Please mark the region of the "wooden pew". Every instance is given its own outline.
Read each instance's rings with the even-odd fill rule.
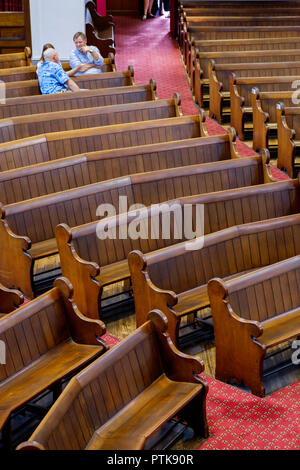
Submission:
[[[58,159],[89,152],[165,142],[199,137],[207,134],[203,120],[204,113],[200,113],[199,115],[187,116],[165,119],[158,119],[151,121],[146,121],[108,126],[102,126],[97,128],[57,132],[0,144],[0,160],[1,170],[17,168]]]
[[[25,47],[24,52],[14,53],[4,54],[0,54],[0,69],[4,69],[14,67],[32,66],[31,54],[31,50],[29,47]]]
[[[271,130],[277,131],[276,108],[276,104],[280,101],[287,105],[292,105],[292,99],[294,92],[290,87],[290,91],[274,92],[260,92],[259,88],[254,87],[251,92],[251,98],[253,121],[253,149],[258,150],[263,147],[270,147],[269,135]]]
[[[241,77],[237,78],[233,72],[229,78],[230,100],[230,107],[231,111],[230,116],[230,124],[236,130],[238,137],[242,140],[244,140],[246,131],[253,131],[251,96],[251,89],[258,87],[259,91],[264,92],[277,92],[279,93],[291,91],[293,83],[298,80],[298,76],[285,76],[263,77]]]
[[[213,162],[237,158],[241,156],[236,149],[235,134],[229,130],[227,134],[216,136],[202,137],[166,143],[150,144],[124,148],[93,152],[42,163],[35,164],[14,170],[5,171],[0,173],[0,201],[4,204],[8,204],[85,185],[120,177],[130,174],[159,170],[197,164]]]
[[[20,67],[15,67],[0,69],[0,80],[7,82],[11,82],[28,80],[32,80],[37,78],[36,69],[36,65],[29,65]],[[70,64],[67,62],[61,63],[63,68],[66,72],[70,70]],[[110,59],[114,64],[114,57],[110,55]]]
[[[183,31],[181,35],[180,46],[185,59],[188,51],[188,44],[192,39],[197,40],[209,40],[232,39],[275,38],[294,37],[299,35],[300,29],[300,25],[278,26],[218,26],[197,26],[190,23],[184,25]]]
[[[300,254],[300,214],[246,224],[239,225],[207,235],[203,237],[162,249],[152,254],[144,254],[138,251],[131,252],[128,257],[134,296],[137,326],[143,324],[150,308],[159,308],[167,316],[169,323],[169,332],[174,344],[178,344],[179,323],[182,317],[209,306],[209,300],[207,292],[207,282],[214,277],[219,277],[223,279],[231,279],[251,270]]]
[[[209,280],[208,291],[214,324],[216,351],[216,379],[227,381],[234,378],[248,386],[252,393],[261,397],[265,397],[265,389],[263,383],[263,362],[267,352],[273,347],[299,336],[300,332],[300,255],[296,256],[232,280],[224,281],[217,279]],[[238,357],[239,361],[233,361],[232,357]]]
[[[18,446],[17,450],[84,450],[145,449],[149,438],[169,420],[176,416],[183,418],[193,429],[195,434],[208,438],[208,427],[206,417],[206,397],[209,385],[199,375],[204,369],[203,362],[179,352],[171,342],[167,331],[168,323],[164,315],[158,311],[151,311],[147,322],[98,360],[72,379],[57,401],[32,435],[29,441]],[[66,435],[61,429],[69,429]],[[92,419],[89,410],[94,410]],[[95,393],[87,393],[91,389]],[[103,400],[104,395],[108,400]]]
[[[198,2],[178,2],[178,11],[175,15],[175,32],[180,25],[181,15],[187,8],[198,9],[200,14],[209,16],[211,14],[215,16],[224,16],[232,14],[237,16],[244,15],[247,11],[250,16],[254,8],[255,10],[255,16],[268,14],[273,16],[274,15],[297,14],[297,10],[299,9],[299,2],[282,2],[277,5],[273,2],[268,3],[264,1],[263,5],[259,3],[248,2],[248,5],[244,2],[231,2],[231,5],[227,2],[220,3],[216,2],[205,5],[201,2],[201,4]],[[263,8],[259,7],[263,6]]]
[[[199,32],[207,31],[210,32],[213,27],[218,31],[222,28],[234,29],[234,30],[242,27],[247,28],[276,28],[284,26],[292,27],[300,25],[300,20],[299,15],[295,14],[295,16],[272,16],[269,11],[269,16],[199,16],[192,16],[188,17],[184,11],[180,29],[180,33],[182,37],[181,43],[184,45],[184,41],[189,41],[192,34],[198,35]],[[205,39],[212,39],[210,36]]]
[[[231,74],[234,73],[236,77],[261,77],[284,76],[299,76],[300,70],[300,62],[277,62],[255,63],[225,64],[217,64],[212,60],[209,66],[209,111],[210,117],[215,117],[220,123],[225,115],[224,102],[230,98],[229,81]],[[195,76],[195,86],[197,102],[201,102],[203,94],[203,85],[200,74],[196,73]]]
[[[208,74],[209,70],[209,61],[214,60],[217,64],[238,63],[242,63],[246,62],[250,63],[273,62],[299,62],[300,49],[278,49],[278,50],[261,49],[257,50],[233,51],[235,50],[217,52],[213,51],[203,52],[197,51],[197,56],[201,70],[202,69],[204,78],[209,78]]]
[[[36,260],[57,254],[57,246],[55,238],[55,227],[60,223],[65,223],[72,227],[94,221],[99,211],[103,205],[112,204],[116,213],[128,212],[128,207],[134,204],[142,204],[147,206],[160,203],[174,198],[238,187],[249,186],[268,182],[270,177],[265,165],[263,156],[257,156],[213,163],[209,163],[136,174],[72,189],[8,205],[1,207],[0,243],[3,248],[3,254],[0,261],[1,267],[2,282],[9,287],[13,286],[18,288],[29,298],[33,297],[33,265]],[[22,269],[15,273],[16,265],[16,257]],[[128,199],[123,205],[124,197]]]
[[[100,52],[103,58],[107,56],[107,54],[111,53],[115,54],[116,52],[115,44],[113,35],[111,38],[102,38],[101,36],[101,32],[99,35],[99,30],[95,29],[94,25],[90,23],[86,23],[85,27],[88,45],[89,44],[96,46]],[[112,31],[112,26],[107,27],[107,31]]]
[[[300,180],[294,180],[215,192],[168,201],[167,205],[161,206],[161,218],[157,218],[157,213],[148,208],[138,212],[138,220],[142,220],[144,233],[143,237],[137,238],[131,237],[123,239],[123,233],[128,234],[133,221],[137,218],[137,213],[130,213],[106,219],[101,223],[95,222],[71,228],[65,224],[61,224],[56,227],[56,235],[62,273],[66,278],[68,275],[74,287],[74,299],[81,312],[91,318],[97,318],[98,314],[102,315],[102,306],[101,301],[105,299],[105,288],[114,283],[130,279],[130,274],[127,258],[130,251],[139,250],[145,253],[152,253],[165,247],[177,244],[188,239],[183,225],[186,221],[181,217],[185,207],[192,206],[191,223],[194,228],[197,223],[197,208],[200,204],[204,205],[203,214],[204,222],[203,231],[205,235],[239,224],[248,223],[293,214],[299,212],[300,204]],[[178,210],[176,222],[170,225],[170,237],[162,237],[165,222],[162,217],[172,213],[173,208]],[[107,226],[116,229],[116,233],[111,232],[112,236],[105,238],[100,236],[102,230],[107,230]]]
[[[0,142],[2,143],[51,132],[69,131],[77,129],[89,128],[129,122],[134,122],[174,117],[178,117],[182,115],[180,104],[180,97],[178,93],[175,93],[173,99],[165,100],[158,100],[99,107],[86,108],[75,110],[38,114],[33,116],[15,117],[8,119],[0,119]]]
[[[152,78],[148,84],[138,85],[118,86],[115,82],[116,87],[81,91],[74,93],[69,93],[46,95],[29,96],[17,98],[7,98],[5,105],[0,104],[0,119],[9,118],[15,116],[21,116],[74,109],[80,109],[85,107],[102,106],[117,104],[123,104],[132,102],[152,100],[156,98],[156,83]]]
[[[199,71],[201,67],[199,59],[196,53],[206,53],[210,51],[218,52],[243,51],[278,50],[295,50],[300,48],[300,37],[288,37],[286,38],[258,38],[248,39],[218,40],[199,41],[192,38],[187,45],[186,69],[187,69],[190,79],[190,84],[193,91],[195,92],[195,88],[194,84],[195,78],[195,64],[197,59],[197,67]],[[203,74],[203,81],[205,85],[209,84],[208,76]]]
[[[209,80],[210,66],[212,60],[219,65],[224,64],[253,63],[257,64],[262,63],[273,63],[278,62],[282,63],[287,62],[300,62],[300,49],[284,50],[280,49],[276,50],[251,50],[243,51],[203,52],[196,50],[197,72],[194,73],[200,74],[202,80],[206,81]],[[233,73],[235,70],[233,67]]]
[[[129,70],[125,72],[121,72],[109,71],[104,73],[92,75],[83,75],[72,78],[81,89],[89,89],[108,88],[116,86],[123,86],[134,85],[134,81],[133,77],[134,75],[132,67],[129,67]],[[29,96],[41,95],[38,80],[28,80],[17,82],[10,82],[5,84],[6,98],[13,98]],[[104,67],[111,69],[111,65],[105,65]]]
[[[92,1],[88,1],[85,6],[88,11],[89,15],[86,19],[86,32],[88,44],[96,46],[99,50],[102,56],[106,57],[109,52],[115,53],[114,23],[111,15],[106,16],[102,16],[98,14],[96,6]]]
[[[23,303],[24,299],[23,295],[20,291],[12,289],[9,289],[4,286],[0,283],[0,319],[6,314],[11,312],[14,310]]]
[[[45,294],[4,317],[0,321],[0,337],[6,346],[6,364],[0,365],[1,376],[0,389],[0,428],[7,447],[11,444],[10,440],[11,428],[10,415],[46,390],[55,387],[56,395],[61,391],[61,380],[79,371],[105,352],[108,348],[105,342],[100,338],[105,332],[105,327],[102,322],[85,318],[78,309],[72,298],[72,287],[68,280],[61,278],[55,281],[55,287]]]
[[[300,132],[299,126],[300,120],[300,113],[298,107],[285,107],[283,102],[276,104],[276,117],[278,137],[278,150],[277,167],[287,172],[289,176],[296,174],[300,171],[299,164],[295,161],[296,157],[297,149],[300,145],[299,139],[297,141],[297,135],[299,138]]]

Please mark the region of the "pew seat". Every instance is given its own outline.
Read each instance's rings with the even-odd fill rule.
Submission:
[[[246,158],[238,158],[231,160],[185,166],[135,174],[74,188],[3,206],[0,210],[1,214],[0,236],[2,246],[6,248],[12,257],[15,264],[15,257],[22,266],[20,273],[15,273],[13,285],[22,290],[28,297],[32,299],[32,269],[34,260],[28,250],[33,246],[36,258],[43,258],[49,254],[53,247],[52,240],[55,236],[55,228],[60,223],[66,223],[72,227],[95,221],[99,217],[104,217],[97,211],[105,204],[112,204],[116,213],[126,213],[132,204],[142,204],[146,206],[162,203],[170,199],[233,188],[248,186],[253,186],[267,182],[274,181],[270,174],[263,155]],[[12,259],[5,255],[1,261],[3,276],[9,276],[16,270],[12,269]],[[120,197],[126,197],[126,209],[120,202]]]
[[[105,88],[86,90],[73,93],[67,93],[48,95],[44,95],[28,96],[16,98],[7,98],[5,105],[0,105],[0,119],[6,119],[18,116],[34,115],[44,113],[64,111],[89,107],[105,106],[117,104],[123,104],[133,102],[153,100],[156,99],[156,83],[152,78],[148,84],[142,85],[135,85],[131,84],[126,80],[122,86],[123,77],[123,73],[115,72],[118,79],[118,73],[121,80],[113,81],[109,88]]]
[[[143,121],[168,118],[182,116],[179,93],[175,93],[173,99],[163,100],[151,100],[125,104],[119,104],[108,106],[92,107],[88,107],[76,110],[43,113],[31,116],[23,116],[6,119],[0,119],[0,142],[3,143],[40,135],[45,133],[52,132],[72,131],[76,129],[91,128],[122,123]]]
[[[155,252],[143,254],[140,250],[135,250],[128,254],[128,259],[134,296],[137,326],[143,323],[147,309],[158,308],[164,312],[169,321],[169,333],[174,343],[178,345],[180,321],[182,317],[201,309],[209,304],[209,300],[205,295],[208,281],[214,277],[218,277],[230,279],[259,268],[299,254],[299,213],[291,216],[282,217],[236,226],[198,238],[161,249]],[[180,302],[183,298],[182,307]]]
[[[72,286],[66,278],[60,278],[55,281],[55,287],[45,294],[4,317],[0,321],[0,338],[6,345],[6,363],[0,366],[0,427],[6,446],[10,446],[11,424],[10,418],[12,413],[20,408],[46,390],[56,387],[56,392],[59,393],[62,380],[78,371],[105,352],[108,348],[106,344],[100,337],[106,332],[103,322],[89,320],[80,313],[72,298]]]
[[[300,146],[300,117],[299,108],[295,106],[285,106],[283,101],[276,104],[276,122],[278,134],[278,150],[277,167],[282,170],[288,173],[291,178],[300,171],[299,159],[298,158]]]
[[[251,91],[251,98],[253,118],[253,149],[257,150],[261,148],[265,148],[278,147],[277,138],[278,138],[276,108],[277,103],[281,102],[287,106],[292,106],[293,96],[295,92],[291,89],[287,91],[262,92],[255,86]],[[271,138],[273,135],[273,143]]]
[[[180,237],[175,235],[175,226],[170,229],[170,237],[167,239],[153,240],[152,231],[153,214],[149,208],[144,213],[140,212],[140,220],[145,220],[148,228],[148,242],[139,239],[129,242],[118,237],[117,233],[115,238],[100,239],[101,227],[99,221],[71,228],[62,223],[56,227],[56,235],[62,273],[69,278],[74,286],[74,298],[81,311],[88,317],[96,318],[101,312],[104,295],[103,289],[114,283],[130,279],[130,273],[127,263],[127,257],[131,249],[139,249],[146,253],[153,252],[161,249],[165,246],[174,245],[187,238],[184,236]],[[168,206],[162,210],[160,214],[171,212],[173,204],[180,205],[182,209],[189,204],[193,207],[192,222],[196,223],[196,209],[198,204],[204,204],[204,233],[208,234],[234,225],[279,217],[299,212],[299,181],[295,180],[254,187],[242,188],[183,198],[168,202]],[[181,311],[187,311],[187,302],[199,302],[205,306],[207,301],[205,288],[197,288],[197,292],[191,301],[192,292],[184,293],[179,293],[178,298]],[[110,223],[126,233],[135,215],[128,213],[123,216],[104,220],[103,224]],[[162,233],[162,219],[159,223],[158,233]],[[179,310],[175,304],[174,311]]]
[[[26,66],[31,66],[32,64],[31,56],[32,56],[31,50],[29,47],[25,47],[23,52],[10,53],[4,54],[0,54],[0,69],[1,69]]]
[[[263,361],[268,350],[299,336],[300,330],[300,255],[298,255],[260,269],[231,281],[213,279],[209,281],[208,289],[214,325],[216,346],[216,378],[225,381],[236,379],[239,383],[243,382],[255,394],[262,397],[266,394],[263,382]],[[239,357],[239,361],[232,361],[231,357]]]
[[[151,311],[147,322],[102,357],[72,379],[57,401],[27,442],[21,444],[17,449],[64,450],[121,450],[146,449],[149,438],[174,416],[182,417],[193,428],[196,435],[208,437],[208,429],[206,417],[206,395],[209,387],[199,375],[204,369],[203,363],[193,357],[181,354],[171,342],[167,330],[167,319],[158,311]],[[68,436],[61,433],[64,428],[68,429]],[[81,418],[77,421],[70,420],[71,416]],[[93,417],[87,411],[93,409]],[[79,432],[84,427],[85,433]]]
[[[245,62],[236,64],[235,63],[219,64],[212,60],[210,61],[209,68],[209,91],[210,93],[209,108],[210,117],[214,117],[221,123],[225,118],[223,109],[226,106],[228,95],[223,93],[229,91],[229,80],[233,72],[236,77],[254,77],[299,76],[300,70],[300,62],[293,61],[283,62],[272,62],[250,63]],[[196,73],[195,76],[195,91],[198,100],[201,100],[201,94],[203,94],[203,86],[201,82],[200,74]]]

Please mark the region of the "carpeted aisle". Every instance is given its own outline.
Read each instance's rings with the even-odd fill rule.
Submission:
[[[157,83],[157,94],[160,99],[165,99],[172,98],[174,92],[179,92],[181,96],[183,114],[197,114],[198,110],[194,104],[176,41],[171,38],[169,34],[169,19],[157,16],[156,18],[142,21],[138,18],[119,16],[114,16],[114,20],[116,24],[116,62],[117,70],[126,70],[129,64],[134,67],[136,84],[148,83],[151,78],[155,79]]]
[[[199,448],[199,450],[300,450],[300,404],[299,400],[300,390],[300,381],[286,387],[263,399],[206,376],[209,387],[207,402],[207,414],[210,436]]]
[[[126,70],[130,64],[134,67],[136,84],[141,84],[148,83],[151,78],[155,78],[157,85],[157,96],[161,99],[167,99],[172,98],[174,93],[177,92],[181,95],[181,107],[184,115],[194,115],[198,113],[198,109],[194,103],[187,77],[176,40],[172,39],[169,33],[169,19],[158,16],[153,19],[148,19],[144,21],[136,17],[118,16],[114,16],[115,25],[116,59],[117,70]],[[210,134],[221,134],[225,132],[224,128],[213,120],[208,118],[207,121],[207,128]],[[237,147],[240,153],[245,156],[255,155],[254,151],[241,141],[237,140]],[[272,166],[272,172],[273,176],[279,179],[289,179],[286,175]]]

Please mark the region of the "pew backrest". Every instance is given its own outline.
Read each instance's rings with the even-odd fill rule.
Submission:
[[[201,394],[205,396],[207,391],[206,383],[195,373],[200,374],[204,367],[202,362],[189,356],[179,353],[170,341],[165,317],[158,311],[154,311],[149,314],[149,320],[127,338],[104,355],[101,361],[96,361],[72,379],[49,413],[34,432],[28,442],[21,445],[18,449],[31,448],[49,450],[71,450],[106,448],[112,449],[118,446],[128,449],[144,449],[147,439],[187,403],[191,402],[191,397]],[[161,410],[159,400],[166,395],[164,380],[172,380],[172,390],[167,399],[168,404],[162,416],[159,412],[149,416],[154,405],[156,410]],[[205,400],[194,402],[198,413],[205,408]],[[205,428],[205,435],[207,435],[206,416],[200,426]],[[185,381],[189,396],[180,385]],[[129,430],[123,434],[122,422]],[[139,419],[142,405],[144,419]],[[64,434],[63,429],[69,429],[68,438]],[[154,391],[153,396],[149,397],[148,390]],[[124,410],[131,411],[124,417]],[[78,425],[72,424],[74,419]],[[89,413],[93,409],[93,416]],[[179,389],[182,396],[180,400]],[[180,363],[181,369],[184,373],[179,370]]]
[[[124,176],[131,174],[196,164],[215,162],[237,157],[230,133],[218,136],[202,137],[166,143],[150,144],[142,146],[108,150],[94,152],[47,162],[34,164],[14,170],[3,171],[0,175],[0,201],[4,204],[9,204],[23,200],[35,198],[40,196],[81,186]]]
[[[67,157],[96,151],[143,145],[187,139],[200,137],[203,133],[202,118],[196,115],[164,119],[156,119],[152,121],[145,121],[133,123],[128,123],[89,129],[83,129],[44,134],[39,136],[14,141],[0,145],[0,164],[2,164],[1,170],[17,168]]]
[[[3,54],[0,55],[0,69],[10,68],[15,67],[30,66],[32,65],[31,56],[31,50],[29,47],[25,47],[24,52],[15,53]]]
[[[7,98],[5,105],[0,104],[0,118],[3,119],[18,116],[32,115],[42,113],[55,112],[74,109],[80,109],[85,107],[102,106],[117,104],[123,104],[132,102],[145,101],[156,99],[156,85],[155,81],[151,79],[149,84],[141,85],[132,85],[99,89],[87,90],[74,93],[69,93],[49,95],[26,96],[19,98]]]
[[[134,122],[174,117],[182,115],[180,104],[180,96],[176,93],[173,99],[140,102],[99,107],[85,108],[77,110],[64,111],[40,114],[32,116],[16,117],[0,120],[0,142],[2,143],[51,132],[71,131],[77,129],[98,127],[128,122]]]
[[[62,273],[71,280],[74,287],[74,298],[79,308],[86,316],[94,318],[101,309],[99,302],[104,287],[128,278],[130,274],[126,261],[130,251],[138,250],[146,254],[176,244],[193,237],[218,231],[236,225],[284,216],[299,212],[300,202],[299,180],[288,181],[222,191],[213,193],[181,198],[166,203],[155,208],[151,207],[137,212],[128,213],[73,228],[61,224],[56,227],[56,236]],[[143,235],[136,236],[137,222]]]

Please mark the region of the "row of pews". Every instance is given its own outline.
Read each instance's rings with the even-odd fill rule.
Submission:
[[[239,5],[221,2],[214,2],[213,6],[199,2],[179,1],[178,40],[195,100],[198,105],[209,109],[209,115],[221,123],[229,122],[234,127],[240,140],[253,140],[253,150],[268,148],[277,160],[277,166],[291,177],[296,176],[299,169],[297,148],[299,148],[299,133],[297,123],[297,114],[300,61],[300,2],[278,2],[263,3],[243,2]]]
[[[87,43],[97,47],[103,57],[108,57],[109,53],[115,54],[116,50],[115,39],[115,24],[112,15],[101,16],[97,11],[96,1],[88,1],[85,6],[86,12],[86,20],[85,31],[87,38]]]
[[[133,68],[117,72],[111,56],[99,76],[81,77],[83,91],[50,96],[40,96],[30,71],[22,80],[7,80],[7,89],[16,93],[0,105],[0,284],[0,346],[6,346],[6,360],[0,366],[0,427],[3,445],[8,448],[16,445],[12,423],[15,415],[47,390],[52,390],[54,403],[44,418],[18,449],[149,449],[150,437],[175,415],[189,424],[198,436],[208,437],[206,410],[207,384],[202,376],[204,363],[179,351],[184,334],[181,325],[190,322],[200,330],[207,325],[215,332],[217,368],[216,377],[227,381],[234,378],[248,386],[255,395],[264,396],[263,363],[266,351],[299,336],[300,249],[299,240],[299,178],[278,181],[272,176],[268,149],[244,159],[237,150],[235,129],[229,128],[225,134],[211,136],[207,133],[205,112],[201,109],[197,116],[182,116],[179,93],[167,100],[157,99],[155,79],[144,85],[135,85]],[[105,321],[108,304],[112,315],[115,303],[122,310],[122,304],[111,295],[111,289],[118,285],[118,298],[134,299],[137,330],[108,351]],[[240,347],[244,349],[236,366],[234,360]],[[163,236],[166,220],[170,222],[168,236]],[[199,208],[203,226],[198,232]],[[1,69],[3,76],[14,76],[6,69]],[[191,225],[187,231],[183,213]],[[210,306],[212,315],[203,317]],[[276,309],[269,306],[273,297]]]

